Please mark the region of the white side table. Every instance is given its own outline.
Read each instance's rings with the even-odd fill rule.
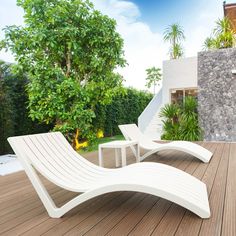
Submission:
[[[116,167],[118,167],[121,159],[122,167],[125,166],[126,166],[126,148],[129,147],[133,148],[135,150],[135,154],[136,160],[138,163],[140,160],[139,146],[137,141],[133,141],[121,140],[119,141],[114,141],[102,144],[99,145],[99,165],[102,166],[103,166],[103,156],[102,149],[106,148],[110,148],[115,149]]]

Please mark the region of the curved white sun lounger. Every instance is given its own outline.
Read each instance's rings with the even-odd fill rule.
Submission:
[[[119,125],[119,128],[121,131],[126,140],[134,140],[139,142],[139,147],[147,151],[143,156],[141,156],[139,161],[143,160],[149,156],[159,151],[172,149],[175,150],[182,151],[190,154],[196,157],[202,161],[206,163],[209,162],[213,154],[211,152],[199,145],[191,142],[185,141],[174,141],[169,143],[163,144],[157,143],[153,141],[142,133],[139,129],[136,124],[127,124],[123,125]]]
[[[194,177],[180,170],[163,164],[151,163],[137,163],[118,169],[108,169],[97,166],[91,163],[79,155],[70,145],[60,132],[22,136],[7,138],[15,153],[20,160],[29,178],[50,216],[57,219],[76,206],[90,199],[103,194],[116,191],[133,191],[142,192],[155,195],[161,197],[178,204],[188,209],[204,219],[210,217],[210,212],[206,185]],[[38,176],[37,171],[53,183],[67,190],[82,193],[59,208],[56,206]]]

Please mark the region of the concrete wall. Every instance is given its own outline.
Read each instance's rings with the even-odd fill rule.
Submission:
[[[163,85],[162,89],[163,93],[163,104],[171,103],[170,102],[170,89],[181,88],[188,88],[197,87],[197,57],[192,57],[188,58],[184,58],[173,60],[164,61],[163,64]]]
[[[236,68],[236,49],[221,49],[221,50],[206,52],[200,52],[198,55],[198,85],[199,89],[198,100],[198,107],[200,124],[204,131],[204,136],[205,140],[236,141],[236,75],[232,75],[232,70]]]

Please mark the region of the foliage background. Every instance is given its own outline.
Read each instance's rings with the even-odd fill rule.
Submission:
[[[29,112],[27,107],[28,101],[28,96],[26,90],[26,85],[29,81],[23,76],[16,76],[10,73],[10,65],[6,65],[4,62],[4,66],[5,67],[1,66],[0,77],[0,135],[0,155],[11,152],[11,149],[6,139],[10,136],[36,133],[47,132],[52,128],[52,125],[40,124],[37,122],[33,122],[29,117]],[[0,64],[3,65],[3,62],[0,61]]]
[[[151,100],[153,96],[152,94],[147,92],[141,91],[131,88],[125,88],[125,95],[118,95],[114,97],[112,103],[108,105],[98,107],[96,111],[96,117],[97,117],[96,121],[99,126],[104,130],[105,136],[111,136],[115,135],[120,134],[119,130],[118,125],[122,124],[137,123],[139,116]],[[98,122],[100,118],[101,122]]]
[[[12,75],[7,68],[4,72],[0,73],[0,146],[0,155],[12,152],[6,138],[10,136],[47,132],[53,129],[54,124],[47,125],[44,123],[33,121],[29,117],[29,111],[27,107],[29,102],[26,87],[28,82],[27,77]],[[124,94],[115,96],[111,104],[102,106],[100,105],[96,107],[96,117],[93,122],[93,126],[98,128],[104,130],[105,136],[113,136],[121,133],[118,128],[118,124],[131,123],[137,123],[138,117],[152,98],[152,94],[144,91],[139,91],[132,88],[124,88]]]

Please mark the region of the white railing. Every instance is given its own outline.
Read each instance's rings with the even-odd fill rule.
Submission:
[[[138,124],[139,128],[143,133],[147,127],[156,113],[158,109],[159,109],[162,104],[162,87],[159,91],[153,98],[141,114],[138,119]]]

